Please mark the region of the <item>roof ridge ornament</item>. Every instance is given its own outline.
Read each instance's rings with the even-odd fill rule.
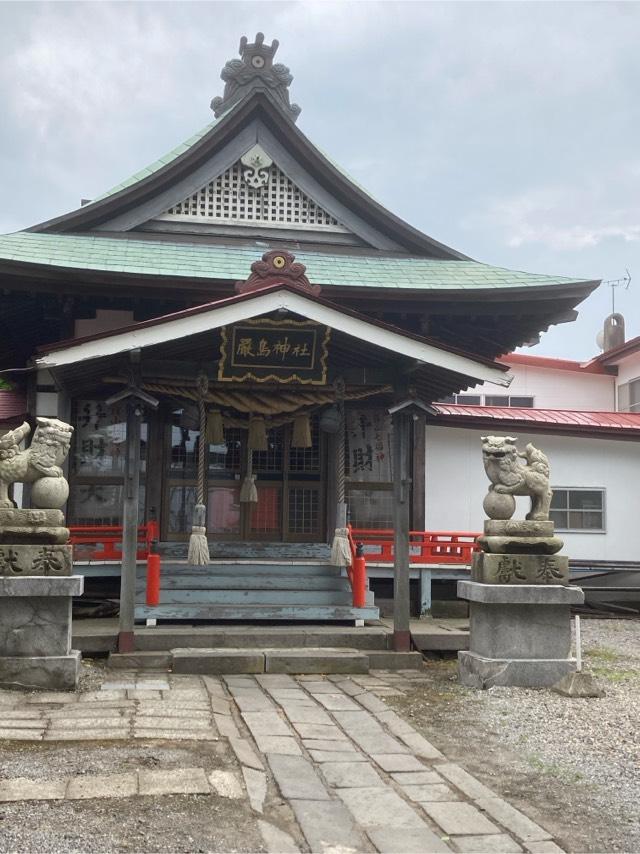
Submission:
[[[282,248],[265,252],[260,260],[253,262],[251,266],[251,274],[247,280],[235,283],[235,289],[238,294],[242,294],[259,290],[276,285],[286,285],[293,286],[311,295],[318,296],[321,291],[321,285],[312,285],[306,275],[306,266],[300,262],[296,262],[293,254]]]
[[[220,75],[225,84],[223,96],[213,98],[211,105],[214,115],[218,118],[253,90],[265,90],[270,92],[285,110],[286,114],[295,122],[302,109],[298,105],[290,103],[288,89],[293,79],[288,67],[279,63],[274,64],[273,59],[280,42],[275,38],[270,45],[264,43],[264,33],[258,32],[253,43],[249,43],[246,36],[241,37],[239,51],[241,59],[232,59],[227,62]]]

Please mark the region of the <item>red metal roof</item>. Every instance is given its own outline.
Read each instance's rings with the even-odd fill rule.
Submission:
[[[590,366],[594,364],[605,365],[616,364],[628,356],[634,354],[640,350],[640,335],[614,348],[608,350],[595,357],[587,364]]]
[[[591,360],[584,363],[572,360],[559,358],[520,353],[512,353],[507,355],[499,357],[497,361],[507,365],[522,365],[532,367],[597,374],[606,374],[608,373],[597,360]]]
[[[512,426],[525,427],[529,425],[533,428],[548,428],[549,432],[562,431],[594,433],[613,433],[629,435],[640,435],[640,413],[567,410],[482,406],[455,404],[433,403],[432,405],[439,415],[451,420],[472,421],[500,424],[507,430]]]
[[[0,424],[7,422],[12,422],[21,419],[26,415],[27,409],[26,398],[23,392],[17,391],[8,391],[0,390]]]

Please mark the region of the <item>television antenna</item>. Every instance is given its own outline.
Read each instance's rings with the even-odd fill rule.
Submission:
[[[612,314],[615,314],[615,300],[616,288],[622,287],[624,290],[628,290],[631,282],[631,276],[629,270],[626,268],[626,274],[624,277],[614,280],[608,280],[602,283],[611,288],[612,308]]]

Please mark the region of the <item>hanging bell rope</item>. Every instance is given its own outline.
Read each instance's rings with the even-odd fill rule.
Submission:
[[[207,423],[207,417],[205,401],[208,389],[208,377],[203,373],[198,376],[198,386],[199,436],[198,447],[196,504],[194,508],[193,521],[189,544],[187,560],[189,564],[199,566],[210,564],[210,557],[206,531],[205,479],[206,471]]]
[[[247,460],[246,475],[241,486],[239,499],[241,503],[258,503],[258,496],[256,484],[256,476],[253,472],[252,468],[253,462],[253,452],[252,448],[247,446]]]
[[[345,421],[344,382],[339,378],[336,382],[336,403],[339,415],[339,428],[336,435],[336,486],[337,502],[336,525],[332,545],[330,562],[334,565],[339,566],[350,566],[352,558],[348,535],[348,530],[346,526],[347,516],[345,480]]]

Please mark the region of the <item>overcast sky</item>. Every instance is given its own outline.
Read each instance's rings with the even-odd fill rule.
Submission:
[[[640,3],[207,2],[0,2],[0,233],[14,231],[77,207],[81,198],[92,198],[162,155],[211,120],[210,99],[223,92],[219,74],[226,60],[237,56],[239,38],[263,30],[267,40],[280,39],[277,60],[289,66],[294,76],[290,96],[302,107],[299,128],[392,211],[435,238],[481,261],[527,271],[610,280],[622,278],[628,268],[634,278],[629,292],[617,291],[617,308],[626,314],[627,338],[640,333]],[[584,304],[578,322],[554,328],[532,352],[583,359],[595,354],[595,336],[611,306],[611,290],[603,286]]]

